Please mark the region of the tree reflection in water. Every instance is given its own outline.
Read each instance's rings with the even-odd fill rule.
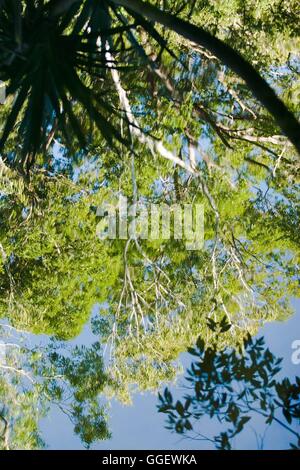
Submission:
[[[282,427],[291,438],[290,448],[295,449],[300,449],[299,421],[300,417],[300,380],[298,376],[293,383],[288,378],[278,379],[281,368],[282,359],[275,357],[265,345],[264,338],[252,339],[249,334],[241,347],[236,350],[229,348],[222,350],[218,350],[218,340],[207,348],[202,338],[198,339],[195,347],[189,349],[190,354],[196,358],[187,371],[186,382],[186,393],[182,399],[175,400],[167,387],[159,397],[158,411],[167,415],[167,428],[190,439],[210,442],[218,449],[228,450],[232,449],[233,439],[246,428],[250,426],[247,432],[251,432],[251,421],[256,414],[263,418],[267,427],[271,426],[275,422]],[[201,421],[206,415],[212,420],[217,420],[221,429],[218,435],[207,436]],[[259,446],[264,446],[262,440]]]
[[[216,445],[228,448],[233,435],[248,423],[247,406],[255,406],[258,399],[262,416],[273,422],[278,419],[288,428],[292,426],[299,407],[287,400],[297,392],[288,381],[270,385],[271,374],[280,366],[265,358],[261,344],[247,344],[245,355],[262,354],[254,359],[252,368],[239,371],[238,364],[246,360],[237,355],[247,331],[254,337],[266,321],[285,320],[294,312],[290,301],[299,294],[299,125],[295,119],[299,98],[298,34],[297,0],[204,2],[175,0],[160,2],[173,18],[167,27],[155,5],[143,14],[148,1],[135,1],[135,9],[127,7],[128,1],[0,0],[0,79],[6,83],[7,99],[0,107],[0,339],[0,447],[7,449],[38,448],[43,446],[38,423],[54,404],[68,417],[85,447],[110,437],[107,406],[112,397],[129,404],[133,391],[158,390],[164,383],[171,383],[182,370],[177,358],[201,336],[210,348],[206,350],[206,380],[218,380],[218,367],[223,368],[222,396],[209,395],[206,405],[214,417],[231,420],[232,430],[219,437]],[[127,239],[99,239],[96,234],[104,219],[96,209],[122,195],[130,202],[178,207],[202,205],[205,213],[204,244],[202,250],[187,251],[185,239],[177,239],[175,228],[167,240],[161,232],[155,241],[129,235]],[[76,347],[72,344],[89,322],[93,308],[92,327],[95,345]],[[237,400],[230,399],[230,383],[235,373],[249,390]],[[181,422],[180,414],[202,404],[194,398],[186,411],[178,403],[177,431],[188,432],[192,420]],[[191,41],[190,26],[178,19],[196,24],[196,43]],[[204,49],[203,38],[217,37],[211,50]],[[216,328],[221,332],[217,350],[213,349]],[[230,48],[233,43],[243,59]],[[152,25],[153,13],[160,23]],[[177,24],[185,25],[180,36]],[[277,91],[279,101],[267,82]],[[219,361],[230,361],[225,368]],[[40,346],[38,335],[44,335]]]

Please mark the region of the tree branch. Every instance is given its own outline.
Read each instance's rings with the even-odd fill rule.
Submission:
[[[111,0],[116,4],[124,6],[124,7],[150,19],[178,33],[178,34],[208,50],[244,80],[254,95],[266,108],[276,121],[279,126],[293,144],[300,155],[300,125],[297,120],[264,79],[260,75],[253,66],[244,59],[241,55],[228,45],[200,27],[196,26],[141,0]]]

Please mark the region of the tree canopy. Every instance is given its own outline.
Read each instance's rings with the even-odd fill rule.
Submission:
[[[291,299],[299,294],[299,82],[299,32],[297,0],[255,0],[205,1],[69,0],[1,0],[0,5],[0,79],[6,84],[7,100],[0,107],[0,301],[1,339],[10,353],[0,365],[0,432],[3,448],[37,448],[43,445],[38,422],[54,403],[68,415],[85,446],[110,436],[107,406],[112,395],[128,403],[134,390],[153,390],[174,379],[181,370],[178,358],[201,337],[206,345],[212,345],[217,331],[221,335],[214,352],[217,361],[228,347],[234,357],[247,335],[255,335],[266,321],[286,320],[292,313]],[[114,206],[121,195],[138,208],[164,204],[167,208],[202,205],[204,210],[204,241],[201,249],[186,250],[186,239],[158,237],[154,240],[128,235],[127,239],[99,239],[99,230],[105,226],[105,215],[97,209],[108,203]],[[92,346],[73,347],[71,342],[89,321],[96,340]],[[46,345],[31,348],[27,335],[46,335]]]

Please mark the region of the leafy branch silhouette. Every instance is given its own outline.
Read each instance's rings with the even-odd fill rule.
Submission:
[[[253,339],[248,334],[239,350],[229,349],[217,351],[217,339],[212,346],[205,348],[204,340],[199,338],[194,348],[189,348],[189,353],[198,359],[190,365],[186,379],[189,385],[189,392],[180,400],[175,400],[167,387],[159,397],[158,411],[167,415],[167,428],[177,433],[193,439],[211,441],[217,449],[231,450],[233,438],[242,432],[246,424],[250,422],[255,415],[260,415],[268,426],[275,422],[296,438],[295,442],[289,443],[292,449],[300,449],[300,435],[297,431],[297,421],[300,417],[300,379],[296,376],[294,384],[287,377],[282,380],[276,378],[281,370],[282,358],[276,358],[265,345],[264,337]],[[212,419],[216,419],[221,425],[225,425],[227,429],[212,437],[201,434],[200,419],[207,415]]]

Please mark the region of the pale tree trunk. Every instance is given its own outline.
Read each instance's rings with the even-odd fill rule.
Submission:
[[[190,163],[186,163],[182,159],[175,155],[164,146],[163,142],[156,140],[142,132],[133,114],[127,94],[121,83],[120,77],[118,72],[114,67],[114,61],[109,49],[109,45],[106,43],[106,59],[111,70],[112,78],[118,94],[122,110],[125,112],[129,125],[129,130],[132,136],[136,138],[140,143],[145,144],[152,153],[157,153],[162,157],[171,161],[176,165],[180,166],[190,173],[198,177],[200,181],[201,188],[203,193],[209,202],[216,215],[217,225],[219,218],[219,213],[215,201],[208,188],[206,183],[201,174],[196,168],[196,149],[194,145],[190,145],[189,149],[190,151]]]
[[[111,73],[114,84],[119,97],[121,107],[124,112],[129,125],[129,129],[131,136],[136,138],[140,143],[146,145],[149,150],[153,153],[159,154],[162,157],[171,161],[175,164],[183,168],[190,173],[194,174],[196,173],[195,168],[190,165],[174,154],[164,146],[163,142],[155,139],[143,132],[133,114],[127,94],[121,83],[120,77],[118,71],[114,65],[114,59],[110,52],[108,44],[106,44],[106,58],[108,66],[111,70]]]

